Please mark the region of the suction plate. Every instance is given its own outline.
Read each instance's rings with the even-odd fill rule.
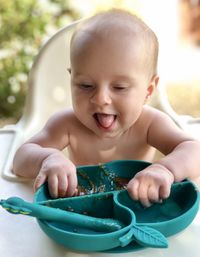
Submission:
[[[112,218],[120,221],[125,225],[122,229],[112,232],[98,232],[94,230],[81,228],[78,226],[72,226],[56,222],[50,222],[38,220],[40,227],[47,235],[58,243],[68,248],[79,251],[100,251],[123,252],[134,251],[140,249],[145,246],[158,247],[167,247],[165,237],[173,235],[186,228],[192,221],[196,215],[199,207],[199,195],[198,191],[192,182],[186,180],[182,182],[177,183],[172,186],[170,197],[161,204],[157,203],[146,209],[137,201],[132,200],[125,189],[127,183],[136,173],[150,165],[150,163],[140,161],[128,160],[119,160],[96,166],[82,166],[77,168],[78,181],[79,185],[79,196],[67,198],[61,198],[54,200],[49,196],[47,183],[35,193],[35,201],[45,205],[94,217],[101,218]]]

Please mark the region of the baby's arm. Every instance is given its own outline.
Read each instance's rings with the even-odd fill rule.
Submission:
[[[13,165],[13,172],[18,175],[25,177],[36,178],[34,185],[36,191],[47,179],[50,193],[52,197],[58,197],[71,196],[75,193],[77,185],[76,168],[72,162],[63,155],[62,151],[69,143],[68,133],[67,129],[68,115],[66,112],[60,112],[55,115],[50,119],[42,130],[36,135],[21,146],[16,153],[14,158]]]
[[[200,150],[200,142],[183,133],[174,123],[170,118],[163,113],[156,111],[148,114],[153,116],[149,125],[147,140],[149,144],[153,146],[165,155],[165,156],[137,174],[129,183],[128,188],[129,193],[134,199],[139,200],[146,206],[150,206],[152,202],[157,202],[161,201],[169,196],[172,183],[175,182],[181,181],[186,178],[194,178],[200,176],[200,160],[199,156]]]

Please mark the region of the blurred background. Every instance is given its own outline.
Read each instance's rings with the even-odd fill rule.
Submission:
[[[160,44],[159,73],[162,81],[165,85],[170,102],[172,106],[178,114],[190,115],[194,117],[200,117],[200,0],[194,0],[103,0],[0,0],[0,128],[6,124],[15,123],[19,120],[22,115],[25,102],[26,93],[28,89],[27,80],[28,75],[35,58],[39,50],[46,40],[50,37],[59,29],[71,23],[72,21],[87,17],[101,10],[105,10],[113,7],[126,9],[136,14],[140,17],[154,30],[158,37]],[[158,105],[155,100],[154,105]]]

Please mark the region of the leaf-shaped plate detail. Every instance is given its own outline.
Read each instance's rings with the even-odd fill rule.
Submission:
[[[141,225],[133,225],[129,232],[120,238],[120,245],[123,247],[127,245],[133,240],[134,240],[139,244],[143,246],[156,247],[160,248],[164,248],[168,247],[168,243],[166,239],[163,234],[162,234],[158,231],[150,227],[145,226]]]

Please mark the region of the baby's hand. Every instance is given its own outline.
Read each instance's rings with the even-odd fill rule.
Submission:
[[[74,164],[61,153],[63,152],[55,152],[47,157],[43,162],[41,166],[41,168],[35,180],[34,186],[35,192],[47,179],[48,181],[48,187],[50,195],[54,198],[61,197],[72,196],[76,193],[77,183],[76,168]]]
[[[159,164],[152,164],[152,165],[146,168],[135,175],[129,182],[127,186],[127,189],[130,196],[135,200],[139,200],[143,205],[147,207],[151,206],[152,203],[156,202],[160,202],[164,199],[168,197],[170,193],[171,186],[174,181],[174,177],[172,173],[166,168],[163,166]]]

